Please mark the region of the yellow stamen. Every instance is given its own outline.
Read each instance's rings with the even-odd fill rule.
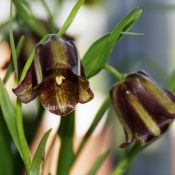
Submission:
[[[61,85],[63,80],[66,79],[63,75],[59,75],[61,76],[56,76],[55,80],[56,78],[56,83],[59,85]]]

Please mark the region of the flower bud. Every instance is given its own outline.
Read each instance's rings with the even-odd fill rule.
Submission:
[[[151,80],[148,74],[142,71],[138,71],[138,72],[130,74],[113,86],[110,93],[115,110],[123,126],[126,136],[126,143],[121,144],[121,147],[124,147],[135,140],[145,143],[153,139],[158,137],[167,130],[169,126],[172,122],[175,116],[175,97],[172,93],[167,90],[163,90],[159,88],[153,80]]]
[[[53,113],[60,115],[65,115],[73,111],[75,107],[78,102],[83,103],[90,101],[93,97],[93,93],[89,87],[89,83],[86,79],[83,67],[78,57],[77,50],[73,42],[65,40],[61,38],[54,34],[52,34],[48,40],[42,44],[37,45],[35,51],[35,55],[34,60],[25,77],[23,81],[19,85],[16,89],[13,89],[13,91],[19,98],[21,102],[26,103],[31,101],[38,96],[39,96],[41,102],[46,109]]]

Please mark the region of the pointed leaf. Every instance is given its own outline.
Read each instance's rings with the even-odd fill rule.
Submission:
[[[118,42],[121,37],[123,36],[122,32],[127,32],[133,25],[137,20],[139,17],[141,13],[141,10],[138,11],[136,7],[135,9],[131,11],[128,15],[121,20],[121,21],[114,29],[111,33],[101,38],[91,45],[90,47],[84,56],[83,60],[83,64],[85,69],[85,72],[87,76],[87,78],[90,78],[98,73],[103,68],[107,61],[114,47]]]
[[[167,82],[167,87],[171,92],[175,92],[175,72],[173,72],[169,77],[168,81]]]
[[[23,156],[22,158],[27,172],[28,174],[30,169],[31,163],[30,151],[26,140],[26,139],[23,126],[22,113],[22,106],[19,100],[20,99],[17,99],[16,108],[16,125],[18,137],[20,145],[21,151]]]
[[[26,25],[30,27],[29,28],[39,36],[42,37],[47,33],[47,31],[41,22],[36,19],[38,18],[36,18],[27,11],[27,8],[26,8],[24,3],[18,0],[13,0],[13,2],[16,8],[16,12]]]
[[[103,152],[97,159],[91,168],[88,172],[87,175],[96,175],[98,171],[106,159],[109,153],[109,150],[107,150]]]
[[[118,163],[112,173],[112,175],[123,175],[124,173],[132,163],[135,158],[137,155],[142,149],[141,149],[142,147],[140,143],[135,143],[129,151],[127,149],[125,152],[123,156]]]
[[[4,120],[3,117],[1,110],[0,111],[0,156],[1,154],[0,159],[0,174],[3,175],[12,175],[14,171],[13,170],[14,166],[13,157],[14,156],[12,152],[11,145],[11,140],[9,132]],[[8,169],[7,167],[8,164]]]
[[[67,30],[73,21],[78,12],[80,8],[84,2],[84,0],[78,0],[77,2],[70,13],[63,25],[60,29],[58,33],[59,36],[62,36]]]
[[[9,130],[11,136],[15,144],[21,155],[22,155],[21,152],[20,146],[17,133],[16,123],[15,114],[15,110],[8,94],[3,84],[1,78],[0,81],[0,104],[3,115],[4,118],[7,126]]]
[[[122,35],[135,36],[143,36],[145,34],[141,33],[129,32],[121,32]]]
[[[12,53],[12,57],[14,68],[16,73],[17,79],[18,81],[18,71],[17,58],[15,45],[14,40],[13,34],[12,21],[13,23],[12,18],[12,2],[11,0],[10,7],[10,19],[9,32],[10,44]]]
[[[20,81],[21,82],[24,78],[28,70],[31,65],[34,58],[35,53],[35,49],[34,47],[28,59],[27,58],[27,62],[26,62],[22,72],[21,74]],[[42,38],[38,44],[39,44],[45,41],[49,38],[50,35],[48,35],[50,34],[46,35]]]
[[[43,159],[45,149],[47,141],[48,138],[51,131],[51,129],[45,133],[41,141],[40,142],[40,143],[35,153],[32,163],[30,171],[30,175],[38,175],[40,171],[41,164]]]
[[[9,65],[8,66],[6,73],[3,79],[3,83],[6,84],[8,80],[10,77],[10,76],[14,70],[13,62],[11,61]],[[24,42],[24,36],[21,36],[17,44],[16,50],[17,60],[19,56]]]

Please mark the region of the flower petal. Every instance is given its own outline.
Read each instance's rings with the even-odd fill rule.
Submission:
[[[45,42],[36,46],[34,60],[26,76],[17,88],[13,90],[15,94],[19,97],[22,102],[27,103],[32,100],[37,96],[39,96],[42,104],[48,110],[53,113],[60,115],[65,115],[74,110],[75,106],[78,102],[82,103],[86,103],[92,99],[94,95],[89,86],[89,83],[86,79],[84,72],[83,67],[78,57],[77,50],[73,42],[64,40],[56,35],[52,34],[49,39]]]
[[[59,72],[56,73],[55,76],[52,76],[43,82],[40,86],[40,100],[44,107],[51,112],[56,114],[59,115],[65,115],[73,111],[75,107],[75,106],[78,102],[79,95],[78,88],[78,78],[69,70],[62,70],[62,72],[60,75],[60,69]]]
[[[175,117],[175,97],[172,93],[167,90],[163,90],[157,86],[155,82],[152,81],[148,74],[142,71],[138,71],[138,72],[130,74],[123,80],[116,84],[111,90],[111,95],[114,107],[124,128],[126,136],[126,143],[120,145],[123,147],[135,140],[143,142],[147,142],[159,136],[166,131],[174,119]]]
[[[37,90],[34,90],[34,88],[36,85],[36,77],[34,75],[33,71],[32,66],[31,66],[28,71],[24,79],[17,87],[17,88],[11,90],[15,93],[15,94],[20,100],[23,103],[27,103],[33,100],[38,95]]]
[[[34,62],[35,67],[37,76],[38,84],[42,82],[45,78],[47,78],[49,72],[53,70],[62,68],[66,69],[70,69],[74,74],[78,76],[79,70],[78,71],[79,67],[78,64],[80,64],[79,62],[79,60],[77,50],[73,42],[64,40],[64,39],[58,37],[58,36],[54,34],[53,33],[47,41],[41,44],[37,45],[36,50]],[[84,72],[82,66],[80,65],[80,71],[81,71],[84,76]]]
[[[89,86],[89,82],[83,77],[80,76],[79,79],[79,103],[85,103],[93,99],[94,95]]]

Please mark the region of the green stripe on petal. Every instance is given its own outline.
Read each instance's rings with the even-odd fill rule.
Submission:
[[[67,60],[66,49],[64,45],[64,41],[60,38],[59,38],[54,35],[52,35],[49,43],[50,45],[51,53],[52,55],[52,59],[60,64],[62,63],[63,64],[68,64]]]
[[[147,80],[142,81],[141,79],[141,83],[142,82],[145,89],[147,89],[147,93],[148,92],[154,97],[156,101],[162,105],[162,107],[163,107],[171,114],[175,114],[175,104],[168,96],[165,92],[164,92],[152,82]]]
[[[159,136],[161,134],[161,130],[160,129],[156,123],[153,119],[151,115],[149,115],[149,114],[145,109],[139,102],[135,96],[129,91],[126,91],[126,97],[128,98],[129,104],[133,107],[136,112],[147,128],[154,136]]]
[[[84,78],[83,77],[79,77],[79,102],[81,103],[85,103],[91,100],[92,98],[93,100],[94,95],[89,86],[89,82]]]

